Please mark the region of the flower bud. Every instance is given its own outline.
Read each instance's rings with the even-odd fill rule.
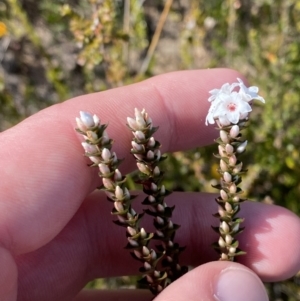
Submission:
[[[144,151],[144,149],[143,145],[141,145],[137,143],[134,141],[132,141],[131,144],[133,148],[134,151],[140,152]]]
[[[229,191],[231,194],[236,193],[237,189],[237,188],[235,183],[232,183],[229,188]]]
[[[140,172],[145,173],[143,174],[149,175],[150,173],[150,171],[147,166],[143,163],[137,162],[137,166]]]
[[[165,187],[166,186],[162,185],[160,191],[160,195],[165,195],[166,191]]]
[[[223,201],[224,199],[224,201],[228,200],[228,196],[226,192],[224,190],[220,190],[220,195]]]
[[[158,149],[157,148],[154,152],[154,153],[156,157],[156,161],[159,161],[161,157],[161,151]]]
[[[230,230],[229,225],[224,221],[223,221],[220,226],[220,227],[223,231],[224,233],[228,233]]]
[[[147,236],[147,234],[144,228],[141,228],[140,233],[141,234],[141,238],[145,239]]]
[[[147,145],[148,147],[153,148],[155,145],[155,141],[154,137],[151,137],[148,142]]]
[[[103,160],[107,162],[108,161],[111,159],[111,151],[110,153],[109,149],[105,148],[103,148],[101,155]]]
[[[162,231],[158,230],[156,232],[157,236],[162,237],[164,237],[164,235]]]
[[[86,142],[83,142],[81,143],[85,151],[90,154],[93,154],[98,152],[98,150],[96,146],[97,145],[93,145]]]
[[[232,211],[232,207],[230,203],[226,202],[225,204],[225,208],[228,213],[231,213]]]
[[[224,172],[223,177],[225,182],[228,183],[232,182],[232,175],[231,177],[230,173],[226,172]]]
[[[226,131],[222,130],[220,132],[220,136],[221,140],[225,143],[228,143],[229,141],[228,136]]]
[[[233,125],[231,129],[230,128],[230,133],[229,133],[232,138],[236,138],[239,134],[239,132],[240,130],[238,125]]]
[[[151,269],[152,267],[151,266],[148,262],[144,262],[144,267],[146,271],[152,270]]]
[[[134,131],[134,136],[135,136],[137,140],[144,141],[145,140],[145,136],[143,132],[141,131],[136,131],[135,133]]]
[[[87,128],[81,120],[80,118],[76,117],[76,122],[78,129],[82,131],[83,132],[84,132],[88,129]]]
[[[106,130],[104,130],[102,134],[102,138],[101,143],[103,145],[108,143],[109,141],[109,137]]]
[[[127,117],[127,122],[130,128],[134,130],[138,130],[138,126],[136,122],[133,118]]]
[[[92,115],[90,113],[82,111],[80,111],[80,118],[82,122],[87,128],[91,128],[95,126],[94,120]]]
[[[101,174],[106,175],[110,173],[111,172],[109,168],[106,164],[102,163],[101,163],[98,165],[100,170]]]
[[[160,217],[158,216],[155,218],[158,224],[160,225],[164,225],[164,220]]]
[[[231,244],[233,240],[232,236],[228,234],[225,236],[225,241],[227,245],[231,245]]]
[[[229,254],[231,255],[235,254],[236,250],[236,248],[234,247],[230,247],[229,250]]]
[[[225,150],[224,147],[223,147],[220,145],[218,145],[219,155],[222,157],[226,156]]]
[[[120,212],[124,211],[124,208],[122,203],[120,202],[114,202],[114,206],[117,211]]]
[[[148,197],[148,201],[151,203],[153,203],[157,200],[151,195],[149,195]]]
[[[156,184],[152,182],[150,186],[151,190],[154,192],[156,192],[158,188]]]
[[[116,169],[114,173],[114,181],[121,181],[123,178],[121,172],[120,173],[119,169]]]
[[[237,153],[241,153],[244,152],[245,148],[246,149],[247,144],[247,140],[245,141],[238,146],[236,150]]]
[[[98,126],[100,124],[100,120],[98,116],[95,114],[93,115],[93,119],[95,126]]]
[[[241,161],[239,164],[234,167],[233,171],[235,174],[239,173],[242,169],[243,164],[242,163]]]
[[[237,160],[236,156],[233,154],[234,155],[230,156],[229,160],[229,164],[230,166],[234,166],[236,164]]]
[[[229,155],[231,155],[234,151],[234,149],[232,145],[228,144],[226,144],[225,149],[226,153]]]
[[[127,228],[127,232],[132,236],[136,235],[137,233],[135,229],[131,227],[128,226]]]
[[[143,246],[142,251],[144,256],[146,256],[150,255],[150,250],[145,246]]]
[[[164,206],[160,204],[158,204],[157,207],[157,211],[160,212],[164,212],[165,210]]]
[[[236,223],[232,228],[232,230],[234,233],[238,231],[239,229],[239,223]]]
[[[223,248],[226,247],[226,244],[223,238],[221,236],[218,241],[219,246]]]
[[[233,199],[233,201],[237,203],[237,201],[238,203],[240,199],[239,196],[234,196]]]
[[[86,134],[88,138],[91,142],[96,142],[99,138],[97,134],[95,132],[91,131],[87,131]]]
[[[116,186],[115,191],[115,197],[119,200],[123,200],[124,196],[124,194],[122,188],[120,186]]]
[[[139,246],[138,242],[130,237],[127,238],[130,245],[134,247],[138,247]]]
[[[88,158],[94,163],[98,165],[101,161],[99,157],[95,156],[92,156]]]
[[[160,175],[160,171],[158,166],[156,166],[153,171],[154,176],[159,176]]]
[[[114,190],[115,189],[114,184],[115,183],[111,180],[107,178],[103,178],[102,180],[104,187],[110,190]]]
[[[146,156],[148,160],[153,160],[154,158],[154,152],[150,150],[148,151]]]
[[[223,172],[228,171],[228,169],[227,165],[224,160],[220,160],[220,167]]]

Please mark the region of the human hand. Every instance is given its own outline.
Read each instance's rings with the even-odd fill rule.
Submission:
[[[232,70],[218,69],[213,70],[176,72],[156,77],[140,83],[112,90],[79,97],[51,107],[36,114],[10,129],[0,134],[1,181],[0,186],[0,300],[7,301],[120,300],[151,300],[152,296],[148,292],[140,290],[83,292],[73,299],[87,282],[97,277],[109,277],[136,273],[138,265],[123,248],[126,243],[124,229],[112,225],[111,205],[102,191],[92,192],[100,183],[96,168],[87,168],[88,159],[82,156],[81,137],[74,132],[75,118],[80,110],[96,113],[103,123],[109,123],[108,135],[116,141],[113,147],[119,158],[126,158],[121,168],[123,174],[131,170],[135,163],[129,152],[132,133],[125,128],[126,117],[131,116],[134,108],[145,108],[160,129],[156,134],[156,139],[162,142],[162,152],[184,150],[211,143],[217,134],[213,127],[205,127],[204,122],[208,107],[208,91],[226,82],[233,81],[241,75]],[[248,255],[237,258],[241,264],[216,261],[202,264],[217,259],[217,255],[210,246],[217,238],[210,226],[218,221],[211,216],[216,210],[212,195],[200,193],[174,193],[167,198],[169,205],[176,204],[173,221],[182,225],[177,232],[176,241],[187,247],[181,258],[184,264],[196,265],[203,264],[167,287],[155,300],[246,300],[268,300],[261,281],[279,281],[290,277],[300,269],[300,246],[298,242],[300,230],[300,219],[284,208],[252,202],[244,202],[241,215],[245,218],[245,230],[239,239],[242,248]]]

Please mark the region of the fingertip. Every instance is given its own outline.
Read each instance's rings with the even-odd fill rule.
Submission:
[[[241,215],[242,217],[244,209],[248,213],[244,223],[245,229],[239,239],[241,248],[247,252],[246,256],[242,256],[237,260],[250,268],[259,275],[263,281],[281,281],[289,278],[296,274],[300,269],[300,246],[299,242],[300,226],[300,219],[292,212],[283,207],[252,202],[248,202],[242,205]]]
[[[251,270],[240,264],[229,262],[212,262],[199,266],[176,281],[166,288],[160,295],[155,298],[155,301],[163,301],[170,300],[183,301],[188,300],[192,301],[196,300],[215,301],[267,301],[268,297],[262,283],[256,274],[254,274]]]

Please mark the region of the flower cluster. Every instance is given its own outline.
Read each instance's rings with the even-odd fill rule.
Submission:
[[[137,161],[137,167],[144,176],[137,182],[143,185],[144,192],[148,195],[143,203],[150,206],[152,210],[147,209],[144,211],[153,216],[156,229],[156,233],[147,233],[145,229],[140,226],[140,221],[143,215],[136,213],[131,204],[135,196],[131,195],[126,186],[126,177],[122,175],[118,167],[120,160],[118,160],[116,153],[111,151],[112,141],[109,137],[106,131],[107,125],[101,125],[98,117],[85,112],[80,112],[80,117],[76,118],[77,130],[86,139],[82,144],[85,151],[85,155],[93,162],[90,166],[95,166],[99,168],[99,175],[102,179],[103,184],[102,188],[106,193],[109,201],[113,202],[113,206],[112,214],[116,215],[118,219],[115,223],[126,228],[127,244],[126,249],[130,250],[133,257],[142,263],[140,270],[144,275],[140,282],[147,285],[154,295],[162,291],[168,284],[179,277],[187,271],[186,267],[181,267],[178,263],[179,254],[183,249],[178,244],[173,242],[176,230],[179,226],[172,223],[171,219],[173,208],[168,207],[163,198],[170,193],[160,183],[162,177],[162,173],[157,165],[163,158],[161,155],[159,142],[154,139],[152,135],[157,129],[152,126],[152,122],[148,115],[144,110],[141,112],[135,109],[135,119],[129,118],[127,120],[129,128],[133,131],[134,138],[132,142],[132,147],[131,152],[135,157]],[[150,248],[149,244],[152,238],[162,241],[157,247],[157,251]]]
[[[168,276],[164,284],[165,286],[170,282],[174,281],[186,272],[187,268],[179,265],[179,255],[184,249],[174,242],[175,232],[180,227],[171,221],[172,213],[174,207],[169,207],[165,201],[165,197],[170,194],[161,183],[163,174],[158,165],[165,157],[161,156],[160,147],[160,143],[153,137],[153,133],[158,129],[152,125],[152,121],[145,110],[140,111],[135,108],[135,118],[127,118],[128,125],[133,134],[132,147],[131,152],[136,159],[138,168],[140,172],[139,177],[135,182],[143,185],[143,190],[147,195],[143,203],[151,208],[144,211],[154,217],[154,225],[156,229],[154,239],[160,241],[160,245],[157,246],[158,250],[164,254],[162,264]]]
[[[238,78],[238,83],[234,83],[230,85],[229,83],[225,83],[220,89],[214,89],[209,92],[211,95],[208,100],[212,103],[206,118],[206,125],[210,124],[214,124],[216,119],[222,126],[226,126],[232,124],[237,124],[239,121],[247,118],[249,113],[252,109],[249,103],[253,100],[256,99],[264,103],[265,102],[264,98],[258,95],[258,89],[255,85],[248,88],[245,86],[242,80]],[[238,91],[234,90],[238,89]]]
[[[220,195],[216,199],[218,206],[218,212],[215,216],[220,219],[220,225],[214,229],[220,236],[218,241],[214,245],[220,255],[220,260],[228,260],[233,261],[236,256],[246,253],[238,249],[239,243],[236,237],[243,229],[240,225],[244,220],[236,216],[240,209],[240,203],[244,201],[240,196],[243,192],[238,185],[242,182],[242,174],[246,172],[243,168],[243,164],[239,159],[239,155],[245,151],[247,144],[247,140],[244,140],[241,133],[248,119],[249,112],[253,111],[250,104],[254,98],[264,103],[264,98],[258,95],[258,88],[254,86],[247,88],[240,78],[238,82],[232,84],[226,83],[219,89],[214,89],[209,92],[211,95],[208,100],[211,104],[206,120],[206,125],[217,123],[220,136],[216,141],[218,145],[218,154],[214,155],[221,161],[218,171],[221,177],[220,184],[215,186],[220,191]]]
[[[135,196],[132,196],[126,186],[126,177],[123,176],[118,168],[120,161],[117,157],[116,153],[111,151],[112,141],[108,136],[106,129],[107,125],[101,125],[99,118],[95,115],[93,116],[86,112],[80,112],[80,118],[76,118],[77,130],[86,139],[82,144],[85,151],[85,155],[89,157],[93,163],[91,166],[98,166],[99,170],[99,175],[102,179],[103,185],[102,189],[106,192],[109,201],[113,202],[114,206],[112,212],[118,219],[114,223],[127,228],[126,234],[128,243],[126,249],[130,250],[133,257],[142,262],[143,266],[139,270],[145,274],[145,281],[149,286],[152,291],[156,293],[160,292],[163,288],[161,284],[167,277],[166,273],[156,270],[156,266],[162,255],[147,247],[154,233],[147,233],[144,228],[139,227],[139,222],[143,215],[136,213],[131,204]],[[152,279],[156,279],[155,284]]]

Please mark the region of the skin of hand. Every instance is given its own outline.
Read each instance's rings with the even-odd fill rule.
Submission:
[[[0,301],[33,301],[152,300],[150,292],[140,290],[96,291],[80,291],[87,282],[97,277],[107,277],[136,274],[139,266],[123,248],[126,244],[125,230],[112,224],[111,205],[103,192],[94,190],[101,183],[97,169],[87,167],[88,159],[83,156],[82,137],[75,132],[75,118],[81,110],[97,114],[103,123],[109,123],[108,134],[115,141],[113,148],[119,158],[126,159],[120,168],[123,174],[133,169],[135,163],[130,153],[131,132],[125,126],[127,116],[133,116],[133,108],[145,109],[160,128],[155,137],[162,143],[162,152],[184,150],[212,143],[217,134],[213,126],[205,127],[205,118],[210,104],[207,100],[209,90],[243,77],[236,71],[223,69],[175,72],[155,77],[139,83],[99,93],[81,96],[43,110],[0,134],[0,179]],[[248,254],[238,258],[239,263],[212,261],[218,258],[210,246],[217,238],[210,226],[219,222],[211,215],[217,211],[213,195],[202,193],[174,193],[167,198],[168,205],[176,205],[173,221],[181,225],[176,235],[176,241],[187,247],[181,258],[183,264],[199,266],[166,288],[155,300],[182,300],[225,301],[230,300],[259,301],[268,300],[261,281],[279,281],[290,277],[300,270],[300,246],[299,242],[300,220],[295,214],[281,207],[252,202],[243,203],[240,216],[245,217],[245,230],[239,239],[241,247]]]

